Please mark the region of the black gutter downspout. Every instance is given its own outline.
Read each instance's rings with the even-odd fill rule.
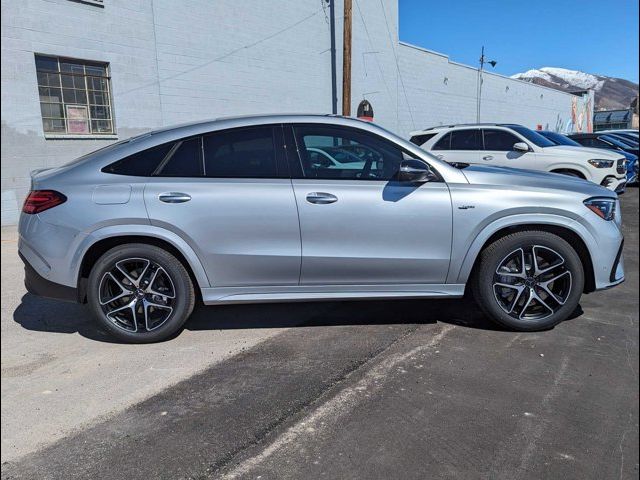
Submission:
[[[332,112],[334,115],[338,113],[337,84],[336,57],[336,49],[335,26],[335,0],[327,0],[330,8],[330,23],[331,45],[330,49],[331,53],[331,66],[332,88]]]

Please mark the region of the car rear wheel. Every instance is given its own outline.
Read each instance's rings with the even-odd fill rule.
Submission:
[[[581,261],[575,250],[563,239],[551,233],[542,231],[524,231],[502,237],[490,245],[481,253],[478,265],[472,283],[474,297],[481,308],[490,318],[511,329],[522,331],[533,331],[551,328],[564,320],[576,309],[584,287],[584,273]]]
[[[188,273],[180,261],[166,251],[156,246],[141,244],[131,244],[113,248],[100,257],[91,271],[87,287],[88,302],[100,324],[119,340],[131,343],[150,343],[164,340],[170,337],[180,329],[193,310],[195,302],[194,288]]]

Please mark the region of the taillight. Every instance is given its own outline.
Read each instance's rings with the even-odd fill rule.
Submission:
[[[27,214],[36,214],[54,207],[63,203],[67,200],[67,197],[61,193],[53,190],[37,190],[33,191],[30,191],[24,202],[22,211]]]

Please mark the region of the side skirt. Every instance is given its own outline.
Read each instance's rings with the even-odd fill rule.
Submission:
[[[215,287],[202,289],[203,302],[208,305],[217,304],[250,303],[300,301],[347,300],[353,300],[407,298],[458,298],[464,296],[465,284],[403,284],[401,285],[319,285],[269,286],[241,287]]]

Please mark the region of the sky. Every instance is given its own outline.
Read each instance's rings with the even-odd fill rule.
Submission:
[[[545,66],[566,68],[590,73],[622,78],[638,83],[638,0],[399,0],[399,36],[402,41],[447,55],[451,60],[473,66],[478,66],[481,48],[485,46],[486,59],[498,61],[494,71],[506,76]]]

